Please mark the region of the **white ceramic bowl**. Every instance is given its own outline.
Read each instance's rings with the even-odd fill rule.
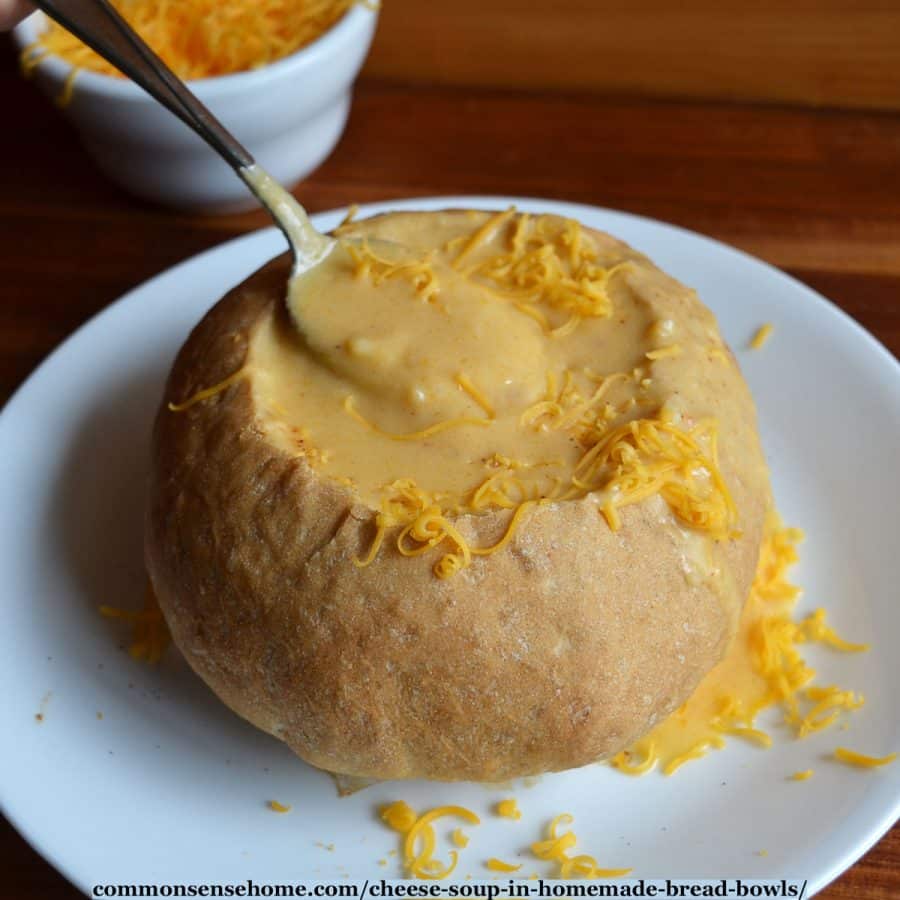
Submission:
[[[270,173],[289,187],[311,172],[329,155],[343,132],[351,102],[351,88],[367,54],[375,29],[378,13],[361,4],[354,4],[343,18],[320,38],[293,54],[257,70],[191,81],[188,86]],[[255,203],[236,174],[185,125],[132,82],[81,69],[76,78],[72,100],[62,111],[77,129],[85,147],[103,171],[125,189],[145,199],[180,208],[208,212],[228,212],[251,208]],[[33,77],[43,92],[54,98],[60,97],[71,66],[59,57],[48,56],[38,66]],[[47,24],[42,13],[35,13],[15,28],[14,37],[20,49],[34,42]]]

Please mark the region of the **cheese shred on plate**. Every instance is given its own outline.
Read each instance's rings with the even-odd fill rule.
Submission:
[[[876,757],[870,756],[854,751],[839,746],[834,752],[835,758],[841,762],[850,765],[863,768],[875,768],[887,765],[895,761],[897,757],[897,752],[891,753],[883,757]]]
[[[469,842],[469,837],[459,828],[455,828],[451,835],[451,839],[456,847],[461,848],[465,848]]]
[[[132,642],[129,648],[129,653],[134,660],[155,664],[159,662],[170,641],[169,630],[152,588],[148,585],[146,590],[143,610],[131,611],[105,605],[99,606],[99,611],[104,617],[122,620],[132,625]]]
[[[435,880],[446,878],[454,869],[458,860],[456,851],[450,851],[451,863],[446,866],[432,857],[436,844],[432,822],[445,816],[459,817],[473,824],[479,824],[479,818],[468,809],[457,806],[438,807],[420,816],[405,802],[397,801],[380,809],[380,816],[387,825],[404,836],[404,860],[407,871],[413,877]],[[599,867],[595,858],[586,854],[574,855],[570,853],[577,843],[577,837],[571,830],[559,835],[558,826],[574,822],[572,815],[560,814],[549,824],[545,839],[531,845],[531,852],[538,859],[558,865],[558,877],[566,879],[580,876],[587,879],[623,877],[633,869],[605,869]],[[494,872],[511,873],[521,870],[522,864],[514,864],[492,857],[485,862],[485,867]],[[457,840],[459,828],[451,834],[458,847],[467,845]]]
[[[460,818],[473,825],[481,824],[479,817],[466,808],[458,806],[442,806],[419,815],[405,802],[398,801],[383,807],[380,811],[381,818],[387,825],[404,836],[403,847],[404,865],[409,875],[425,880],[439,880],[447,877],[455,870],[459,857],[455,850],[449,850],[450,863],[445,865],[433,856],[436,845],[436,838],[432,823],[437,819],[448,816]],[[466,846],[462,843],[453,838],[457,846]]]
[[[756,350],[761,349],[769,339],[774,329],[773,323],[766,323],[758,328],[749,344],[750,348]]]
[[[498,816],[509,819],[516,820],[520,820],[522,816],[521,812],[514,797],[498,802],[496,806],[496,812]]]
[[[492,871],[507,873],[512,873],[522,869],[522,864],[511,864],[496,858],[489,858],[485,864],[486,868]]]
[[[176,74],[184,80],[206,78],[256,69],[281,59],[308,45],[337,23],[358,0],[177,0],[111,0],[112,5]],[[30,72],[45,56],[54,55],[71,64],[76,72],[85,69],[121,79],[121,73],[61,26],[52,21],[37,42],[24,50],[21,61],[23,72]],[[377,8],[375,0],[366,0],[365,6]]]
[[[558,867],[558,878],[567,879],[577,875],[588,879],[601,878],[613,878],[625,876],[631,872],[632,868],[612,869],[599,868],[595,858],[588,855],[572,855],[569,851],[573,850],[577,843],[577,837],[572,830],[560,835],[558,831],[560,825],[571,824],[574,820],[571,815],[564,813],[552,819],[548,827],[546,838],[531,845],[531,853],[541,860],[555,863]]]

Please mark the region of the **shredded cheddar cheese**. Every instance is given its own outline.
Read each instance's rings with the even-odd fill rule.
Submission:
[[[241,379],[247,374],[247,367],[242,367],[218,383],[210,387],[198,391],[187,399],[179,403],[169,402],[167,407],[170,411],[178,413],[183,412],[198,403],[219,394],[233,384],[237,383]]]
[[[627,750],[622,751],[614,756],[611,760],[611,765],[621,773],[634,776],[642,775],[650,771],[657,765],[658,759],[655,743],[651,740],[642,740],[637,743]]]
[[[81,70],[77,68],[73,68],[68,73],[63,83],[63,87],[61,92],[53,101],[58,108],[64,109],[70,105],[74,95],[75,83]]]
[[[897,757],[897,752],[891,753],[883,757],[875,757],[859,753],[839,746],[834,752],[835,758],[840,762],[857,767],[864,768],[875,768],[887,765],[895,761]]]
[[[417,818],[416,814],[409,805],[402,801],[397,801],[392,804],[383,807],[380,813],[381,818],[393,829],[403,834],[407,833],[415,823]]]
[[[183,79],[206,78],[259,68],[291,54],[312,42],[338,22],[353,4],[355,0],[178,0],[110,0],[113,6],[177,75]],[[77,69],[87,69],[114,77],[122,77],[119,71],[63,28],[52,21],[36,45],[23,55],[23,66],[35,66],[45,54],[55,54]]]
[[[698,742],[686,752],[669,760],[662,770],[664,775],[671,775],[683,765],[689,761],[699,759],[705,756],[709,749],[720,749],[725,746],[725,742],[723,738],[713,735]]]
[[[491,217],[466,240],[454,262],[454,267],[459,269],[462,265],[478,247],[484,243],[500,228],[515,217],[516,210],[514,206]]]
[[[273,811],[277,813],[284,814],[290,812],[292,808],[290,805],[286,805],[274,800],[269,800],[267,806]]]
[[[529,466],[495,455],[488,463],[494,470],[465,498],[440,497],[423,491],[410,479],[397,480],[382,490],[381,510],[375,516],[375,536],[365,557],[356,561],[358,566],[369,566],[378,554],[388,530],[399,526],[395,545],[404,556],[420,556],[448,539],[456,550],[441,557],[433,567],[436,577],[449,578],[470,565],[473,557],[489,555],[503,549],[514,536],[523,516],[536,504],[577,499],[593,494],[601,498],[600,511],[613,531],[621,527],[620,509],[659,494],[682,523],[722,541],[738,536],[736,508],[719,469],[715,421],[702,421],[687,430],[677,427],[662,410],[655,418],[634,419],[610,431],[609,420],[623,412],[604,403],[607,393],[616,384],[643,377],[643,370],[601,376],[586,370],[584,374],[595,386],[587,397],[576,388],[574,373],[566,370],[560,378],[548,371],[545,398],[521,412],[520,427],[566,431],[586,449],[581,458],[568,469],[555,459]],[[491,547],[472,547],[451,521],[456,514],[512,510],[504,536]],[[420,440],[455,426],[489,426],[492,420],[457,417],[409,434],[389,434],[360,415],[348,396],[343,409],[367,428],[395,440]],[[467,393],[478,390],[469,381]]]
[[[367,554],[363,559],[355,559],[354,563],[360,567],[368,566],[374,561],[383,543],[387,530],[396,527],[402,527],[396,538],[396,547],[402,555],[409,557],[419,556],[436,547],[446,540],[455,547],[455,551],[443,555],[434,565],[434,573],[441,579],[449,578],[461,569],[469,566],[474,555],[489,555],[502,549],[511,539],[523,515],[534,505],[536,501],[524,501],[516,507],[504,534],[497,543],[487,547],[472,547],[450,520],[440,504],[440,498],[423,491],[411,480],[401,479],[391,484],[385,492],[380,510],[375,517],[376,532]]]
[[[432,252],[415,259],[395,261],[378,254],[365,239],[360,243],[343,240],[343,246],[355,264],[355,276],[360,279],[369,278],[376,287],[384,281],[396,278],[406,279],[412,284],[415,293],[426,302],[434,302],[440,291],[440,283],[434,269]]]
[[[841,639],[825,622],[825,609],[819,608],[801,622],[799,627],[805,640],[821,642],[838,650],[846,652],[864,652],[871,648],[866,644],[854,644]]]
[[[355,560],[355,564],[361,567],[369,565],[377,555],[389,528],[403,526],[397,538],[397,547],[404,556],[416,556],[426,552],[448,538],[455,544],[459,552],[447,554],[436,564],[442,572],[460,566],[464,562],[467,566],[471,560],[471,553],[467,543],[441,512],[440,506],[431,495],[423,491],[411,480],[401,479],[391,485],[383,498],[380,512],[375,517],[376,534],[365,559]]]
[[[723,723],[719,721],[712,722],[714,728],[722,733],[743,738],[764,748],[768,748],[772,746],[772,740],[771,736],[762,730],[742,725]]]
[[[522,868],[522,864],[517,865],[508,863],[493,857],[487,860],[485,864],[488,870],[506,873],[516,872]]]
[[[363,426],[377,434],[395,441],[415,441],[425,439],[448,429],[466,426],[485,427],[490,425],[490,420],[470,417],[460,417],[437,423],[424,429],[413,432],[400,434],[388,432],[366,419],[355,407],[353,397],[349,394],[345,399],[343,405],[344,411]]]
[[[537,320],[548,334],[560,339],[571,333],[582,319],[588,317],[608,317],[612,311],[612,303],[608,292],[611,278],[630,264],[627,260],[608,268],[599,265],[596,247],[577,221],[565,220],[562,225],[550,216],[531,217],[527,213],[516,218],[515,206],[490,218],[465,241],[453,262],[455,269],[488,289],[497,296],[510,301],[519,310]],[[512,224],[508,251],[473,262],[479,251],[494,235]],[[537,308],[538,303],[565,317],[558,324],[552,325],[544,312]]]
[[[130,611],[106,605],[99,606],[99,611],[104,617],[122,620],[131,624],[133,629],[129,653],[134,660],[155,664],[159,662],[170,640],[169,630],[152,589],[149,585],[146,590],[143,609],[139,611]]]
[[[348,226],[355,220],[359,213],[359,205],[354,203],[349,206],[345,215],[339,224],[334,230],[334,234],[339,236],[342,232]]]
[[[617,414],[616,410],[605,403],[607,394],[615,384],[631,381],[634,376],[626,373],[617,373],[601,377],[587,370],[583,374],[597,386],[587,398],[576,388],[574,373],[570,370],[565,370],[560,384],[554,372],[546,372],[546,388],[543,398],[523,411],[519,420],[521,426],[539,430],[570,431],[582,444],[591,445],[607,430],[609,413]]]
[[[445,806],[436,808],[419,816],[403,801],[398,801],[381,809],[381,818],[391,827],[404,836],[404,862],[408,872],[414,877],[430,880],[439,880],[451,875],[458,862],[458,854],[453,850],[449,851],[450,863],[445,866],[433,857],[436,841],[432,821],[445,816],[455,816],[475,825],[480,824],[480,819],[467,808],[456,806]]]
[[[377,554],[387,529],[397,525],[404,526],[396,542],[402,555],[418,556],[450,537],[459,551],[436,563],[435,574],[446,579],[471,563],[471,555],[487,555],[503,548],[510,541],[523,514],[537,502],[574,499],[594,492],[604,497],[600,510],[614,532],[622,526],[618,510],[659,493],[679,519],[691,527],[707,532],[719,540],[735,537],[736,509],[718,468],[714,424],[701,422],[688,433],[661,420],[641,419],[620,427],[587,451],[570,474],[568,485],[559,478],[549,492],[527,497],[517,477],[492,475],[474,491],[469,509],[515,509],[503,538],[492,547],[472,549],[451,522],[440,504],[410,481],[396,481],[385,493],[381,511],[376,516],[376,534],[367,556],[357,564],[369,565]],[[355,412],[350,404],[345,404],[347,412]],[[413,539],[412,545],[406,543],[407,536]],[[451,427],[450,421],[439,424]]]
[[[575,467],[571,483],[582,492],[602,492],[606,497],[600,509],[612,530],[618,530],[621,524],[618,510],[659,493],[676,516],[690,526],[710,533],[712,537],[722,540],[734,537],[737,514],[734,503],[719,470],[714,422],[700,423],[687,432],[665,421],[642,419],[630,422],[615,430],[588,450]]]
[[[805,769],[807,770],[797,771],[791,776],[791,780],[798,781],[803,781],[807,780],[812,777],[814,773],[814,769]]]
[[[455,828],[451,835],[451,838],[455,846],[459,848],[465,848],[469,843],[469,837],[459,828]]]
[[[770,323],[765,323],[756,331],[750,342],[750,348],[756,350],[761,349],[770,337],[775,327]]]
[[[42,60],[48,55],[49,51],[42,47],[40,42],[33,42],[24,48],[19,57],[19,66],[21,74],[26,78],[30,78]]]
[[[554,818],[549,825],[546,838],[531,845],[531,852],[539,859],[556,863],[559,867],[559,877],[565,879],[578,875],[589,879],[621,877],[630,873],[633,869],[607,869],[599,868],[595,858],[587,855],[571,856],[568,851],[572,850],[577,843],[577,838],[572,830],[560,835],[558,829],[560,825],[571,824],[574,820],[572,816],[564,813]]]
[[[834,686],[823,688],[813,686],[806,689],[804,696],[815,704],[797,722],[797,736],[801,738],[827,727],[837,719],[841,711],[859,709],[864,703],[864,699],[861,695],[857,696],[851,691],[842,690]]]
[[[496,807],[496,812],[498,816],[514,820],[520,820],[522,816],[521,812],[518,807],[517,802],[513,797],[499,802]]]
[[[797,546],[804,538],[802,530],[783,526],[774,518],[770,518],[762,545],[752,588],[753,594],[761,600],[792,603],[800,596],[801,589],[788,581],[786,576],[789,569],[799,561]]]
[[[482,391],[476,387],[468,377],[464,374],[460,373],[456,379],[457,384],[481,408],[489,419],[495,418],[495,412],[493,406]]]

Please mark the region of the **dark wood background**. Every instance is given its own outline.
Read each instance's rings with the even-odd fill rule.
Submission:
[[[334,155],[296,191],[311,212],[366,201],[433,194],[474,193],[523,194],[609,206],[669,221],[729,242],[778,265],[833,300],[878,337],[895,355],[900,354],[900,114],[900,7],[895,3],[760,3],[744,6],[742,62],[753,56],[753,68],[732,65],[721,43],[735,31],[724,10],[736,4],[700,3],[689,19],[672,17],[677,5],[641,1],[613,19],[596,12],[601,5],[569,0],[559,5],[588,16],[598,36],[594,44],[556,16],[540,25],[551,5],[527,2],[424,4],[419,0],[390,0],[369,67],[359,83],[349,128]],[[172,213],[134,201],[103,180],[55,109],[18,77],[13,52],[4,43],[0,48],[0,93],[3,121],[0,143],[0,394],[4,400],[58,343],[86,319],[132,287],[186,257],[267,223],[262,213],[211,219]],[[80,895],[0,819],[0,898],[73,898]],[[821,895],[832,900],[883,900],[900,896],[900,830],[896,826],[869,854]],[[606,49],[613,34],[620,65],[564,65],[573,40],[583,54]],[[477,40],[471,35],[477,8],[490,8],[489,25],[509,39],[507,52],[488,54],[483,20]],[[802,37],[781,34],[791,10],[806,23]],[[630,36],[634,54],[623,53],[621,42]],[[671,53],[653,56],[669,40]]]
[[[455,0],[450,2],[385,0],[380,31],[367,67],[374,77],[457,85],[568,89],[621,94],[683,98],[790,102],[802,105],[900,109],[898,54],[900,47],[900,4],[893,0],[629,0],[620,3],[591,0]]]

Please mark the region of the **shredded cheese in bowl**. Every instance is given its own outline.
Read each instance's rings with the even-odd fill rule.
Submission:
[[[224,75],[259,68],[291,54],[309,44],[338,22],[357,0],[172,0],[111,0],[111,4],[178,76],[187,80]],[[121,79],[121,73],[68,31],[51,21],[37,43],[26,49],[22,56],[23,69],[31,68],[50,53],[60,57],[77,69],[86,69]],[[372,0],[365,5],[376,6]]]

